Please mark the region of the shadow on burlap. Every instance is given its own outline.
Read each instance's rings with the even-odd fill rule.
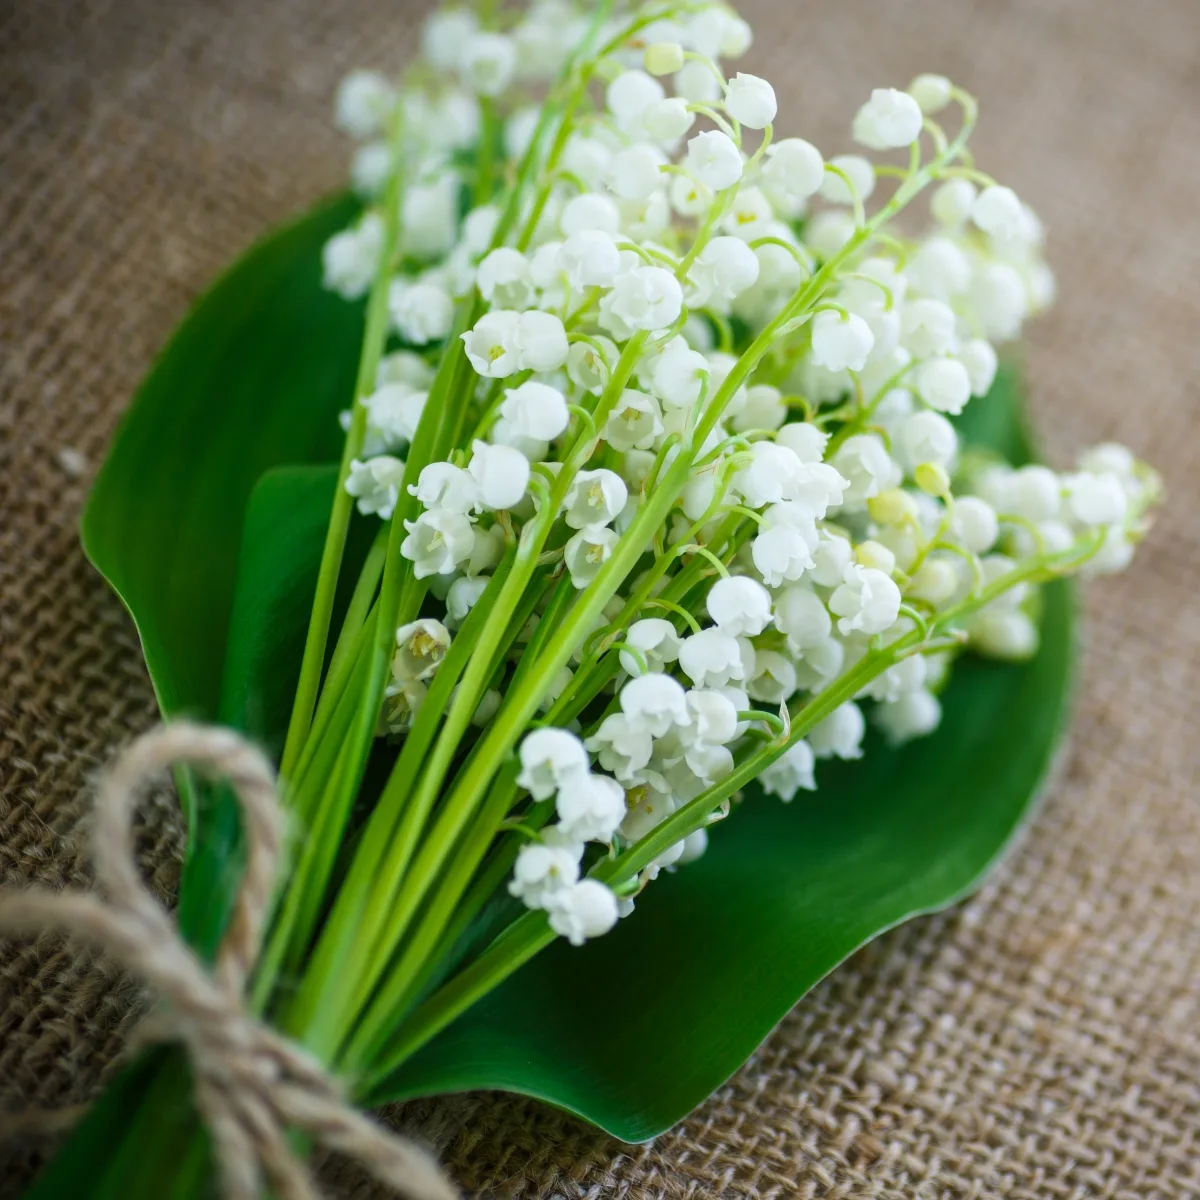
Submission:
[[[1033,327],[1028,355],[1036,413],[1055,462],[1088,440],[1124,439],[1163,469],[1172,496],[1159,526],[1128,576],[1096,587],[1089,598],[1089,649],[1075,736],[1065,771],[1025,841],[977,899],[883,937],[810,995],[736,1076],[687,1122],[649,1147],[626,1148],[570,1119],[520,1099],[486,1095],[408,1107],[403,1119],[436,1141],[463,1187],[485,1195],[532,1197],[1068,1197],[1179,1198],[1200,1194],[1200,742],[1191,726],[1200,702],[1200,498],[1195,449],[1200,428],[1200,11],[1193,1],[967,0],[811,5],[746,1],[759,41],[744,65],[777,83],[784,129],[843,150],[852,111],[873,84],[902,84],[919,69],[946,70],[983,99],[979,161],[1019,190],[1044,216],[1062,294],[1057,308]],[[72,831],[86,806],[85,779],[119,741],[153,723],[155,708],[129,619],[80,554],[75,527],[87,484],[136,381],[199,289],[262,230],[340,183],[346,154],[327,117],[334,82],[353,64],[395,65],[409,53],[419,6],[285,0],[266,6],[211,0],[172,4],[14,0],[0,12],[0,512],[0,863],[7,881],[82,882]],[[0,1109],[81,1101],[94,1092],[130,1029],[137,994],[113,971],[50,938],[0,952]],[[156,886],[171,895],[181,833],[172,800],[162,797],[148,812],[140,841]],[[37,1157],[30,1151],[3,1175],[14,1193]],[[345,1175],[333,1186],[342,1196],[374,1194]]]

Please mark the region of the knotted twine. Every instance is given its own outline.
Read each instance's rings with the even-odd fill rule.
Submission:
[[[265,1178],[282,1200],[318,1200],[320,1194],[310,1169],[291,1147],[287,1131],[297,1130],[325,1148],[352,1159],[407,1200],[451,1200],[458,1195],[433,1159],[412,1141],[384,1128],[353,1106],[316,1060],[258,1020],[245,1008],[243,992],[259,949],[283,839],[284,822],[272,767],[262,753],[233,731],[178,721],[145,734],[122,753],[102,777],[95,810],[92,849],[95,877],[106,898],[76,890],[57,892],[37,887],[0,897],[0,930],[33,935],[53,925],[98,945],[157,992],[166,1007],[151,1023],[155,1040],[182,1042],[192,1062],[197,1108],[212,1137],[218,1168],[229,1200],[258,1200]],[[169,914],[141,881],[134,857],[132,818],[138,796],[154,775],[181,763],[228,781],[241,806],[246,848],[245,868],[229,925],[210,969],[182,939]]]

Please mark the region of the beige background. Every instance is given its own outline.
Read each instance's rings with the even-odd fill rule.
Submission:
[[[1044,216],[1062,299],[1030,333],[1028,360],[1036,410],[1053,458],[1062,461],[1085,440],[1124,439],[1164,469],[1172,499],[1134,570],[1089,595],[1089,649],[1074,743],[1063,775],[1027,840],[977,899],[884,937],[804,1001],[752,1061],[693,1118],[649,1148],[629,1149],[532,1103],[486,1095],[411,1109],[469,1191],[516,1197],[848,1197],[1179,1198],[1200,1194],[1200,737],[1195,730],[1200,659],[1200,456],[1200,5],[1194,0],[853,0],[746,2],[760,41],[743,65],[777,83],[783,128],[840,151],[855,107],[874,84],[901,85],[920,69],[945,70],[982,98],[979,161],[1018,189]],[[353,64],[397,65],[410,50],[419,6],[396,0],[10,2],[0,7],[0,669],[0,866],[10,880],[83,878],[67,835],[83,805],[82,783],[115,743],[153,721],[153,702],[128,619],[80,554],[74,529],[89,477],[138,378],[199,289],[258,233],[340,183],[347,153],[327,117],[334,82]],[[131,990],[75,952],[49,940],[0,950],[0,1107],[59,1103],[88,1096],[128,1030]],[[158,884],[170,894],[179,831],[167,799],[149,814],[143,841]],[[5,1177],[12,1192],[25,1171],[14,1163]]]

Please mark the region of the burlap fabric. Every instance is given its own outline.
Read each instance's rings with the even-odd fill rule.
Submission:
[[[452,1172],[471,1193],[527,1197],[1102,1197],[1179,1199],[1200,1194],[1200,741],[1192,727],[1200,696],[1200,495],[1195,444],[1200,428],[1200,12],[1194,0],[1007,0],[745,2],[759,39],[747,65],[777,82],[786,129],[839,149],[855,107],[872,84],[905,82],[918,69],[946,70],[983,99],[978,156],[1044,214],[1062,293],[1057,309],[1032,329],[1029,364],[1037,413],[1053,457],[1099,437],[1126,440],[1163,468],[1172,496],[1159,526],[1128,576],[1096,587],[1088,600],[1090,644],[1074,741],[1065,772],[1024,844],[975,900],[886,936],[805,999],[751,1062],[691,1119],[650,1147],[630,1149],[532,1102],[485,1095],[408,1107],[398,1116],[440,1145]],[[412,47],[418,4],[281,0],[275,3],[11,0],[0,8],[0,495],[0,648],[4,713],[0,727],[0,860],[6,880],[80,881],[75,829],[87,776],[117,742],[152,723],[154,704],[129,620],[77,548],[76,523],[89,478],[138,379],[197,291],[260,231],[340,183],[346,154],[327,117],[334,82],[353,64],[396,65]],[[130,1029],[135,997],[112,970],[54,939],[0,950],[0,1109],[83,1100],[95,1090]],[[142,841],[148,868],[165,895],[173,888],[180,831],[170,798],[148,811]],[[14,1193],[37,1159],[28,1147],[0,1173]],[[376,1195],[346,1174],[330,1177],[339,1195]]]

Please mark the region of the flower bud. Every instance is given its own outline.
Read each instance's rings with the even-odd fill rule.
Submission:
[[[684,65],[683,47],[678,42],[662,42],[653,44],[647,47],[644,56],[644,64],[647,72],[654,76],[665,76],[679,71]]]
[[[950,479],[944,466],[935,462],[927,462],[919,465],[914,472],[914,479],[920,489],[933,497],[942,497],[948,494],[950,486]]]
[[[918,520],[919,512],[917,504],[911,495],[899,488],[885,490],[867,501],[868,512],[872,519],[882,525],[895,526]]]

